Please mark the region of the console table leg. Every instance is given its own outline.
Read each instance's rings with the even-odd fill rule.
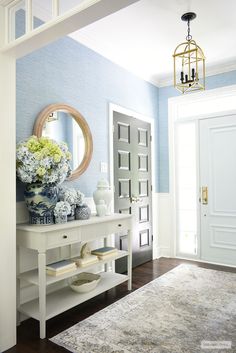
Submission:
[[[128,254],[129,252],[128,259],[128,279],[129,277],[128,282],[128,290],[132,290],[132,232],[130,229],[128,232]]]
[[[105,237],[104,240],[104,247],[107,247],[107,237]],[[105,264],[104,267],[105,272],[108,272],[108,264]]]
[[[38,253],[38,264],[39,278],[38,276],[39,282],[39,311],[40,331],[40,338],[43,339],[46,337],[46,268],[46,254],[44,253]]]

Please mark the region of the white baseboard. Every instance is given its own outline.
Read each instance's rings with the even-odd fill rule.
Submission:
[[[159,259],[161,256],[162,258],[161,251],[160,247],[157,247],[156,252],[156,258],[154,259]]]
[[[167,258],[172,257],[170,248],[168,247],[160,247],[160,257],[165,257]]]
[[[232,268],[236,268],[236,266],[234,265],[221,263],[215,262],[199,259],[187,257],[183,257],[177,256],[175,258],[183,260],[187,260],[195,262],[203,263],[207,264],[220,266]]]

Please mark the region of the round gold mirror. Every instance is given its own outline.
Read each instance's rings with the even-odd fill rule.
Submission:
[[[87,168],[91,160],[93,148],[93,142],[91,132],[87,123],[83,116],[75,109],[68,105],[64,104],[52,104],[43,109],[38,116],[34,125],[33,134],[38,137],[45,136],[57,141],[61,141],[66,142],[72,155],[71,165],[72,173],[68,180],[73,180],[80,176]]]

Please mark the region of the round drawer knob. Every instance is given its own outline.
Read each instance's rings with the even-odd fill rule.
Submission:
[[[118,224],[118,227],[121,227],[122,225],[123,224]]]
[[[67,239],[69,237],[67,235],[63,235],[63,239]]]

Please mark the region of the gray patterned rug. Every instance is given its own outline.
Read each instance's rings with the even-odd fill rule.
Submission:
[[[51,341],[75,353],[201,353],[205,352],[212,353],[236,353],[236,274],[200,268],[193,265],[181,265],[144,286],[113,304],[91,316],[78,324],[52,338]]]

